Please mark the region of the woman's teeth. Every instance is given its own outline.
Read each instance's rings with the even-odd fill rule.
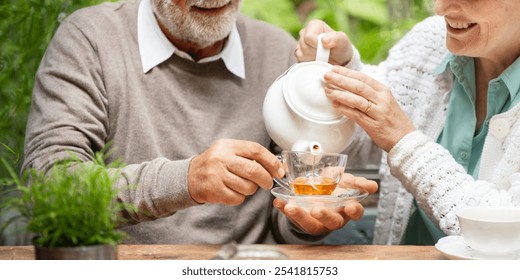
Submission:
[[[466,29],[476,24],[474,23],[454,23],[448,22],[448,23],[451,28],[458,29]]]

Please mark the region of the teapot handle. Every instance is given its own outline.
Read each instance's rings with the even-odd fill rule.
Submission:
[[[327,63],[329,62],[330,49],[326,48],[324,48],[322,42],[322,37],[326,34],[324,33],[320,33],[318,36],[318,41],[316,57],[315,61],[321,61]]]

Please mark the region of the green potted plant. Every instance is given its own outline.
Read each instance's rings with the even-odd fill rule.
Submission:
[[[98,152],[93,162],[84,163],[74,160],[56,165],[44,174],[31,169],[19,177],[3,158],[3,164],[11,174],[12,180],[3,182],[4,189],[0,195],[1,202],[0,207],[1,211],[14,211],[18,213],[2,226],[2,230],[15,220],[23,219],[26,225],[26,230],[34,235],[32,241],[35,248],[35,259],[117,259],[117,245],[122,241],[124,234],[116,228],[122,220],[120,213],[123,207],[129,207],[116,200],[117,190],[113,188],[118,175],[113,166],[105,166],[103,158],[103,152]]]

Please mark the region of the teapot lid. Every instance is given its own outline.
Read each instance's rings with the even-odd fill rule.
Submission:
[[[308,120],[318,122],[336,122],[342,119],[343,115],[335,110],[331,102],[326,96],[324,89],[324,83],[323,78],[324,74],[331,71],[333,65],[320,61],[313,61],[300,63],[291,68],[284,79],[283,92],[285,100],[291,109],[301,117]]]

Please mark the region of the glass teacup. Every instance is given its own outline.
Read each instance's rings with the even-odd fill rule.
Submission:
[[[323,153],[296,151],[283,151],[280,158],[284,167],[286,175],[283,179],[275,179],[276,182],[283,187],[288,188],[296,195],[331,195],[339,182],[345,170],[348,156],[344,154],[332,153]]]

